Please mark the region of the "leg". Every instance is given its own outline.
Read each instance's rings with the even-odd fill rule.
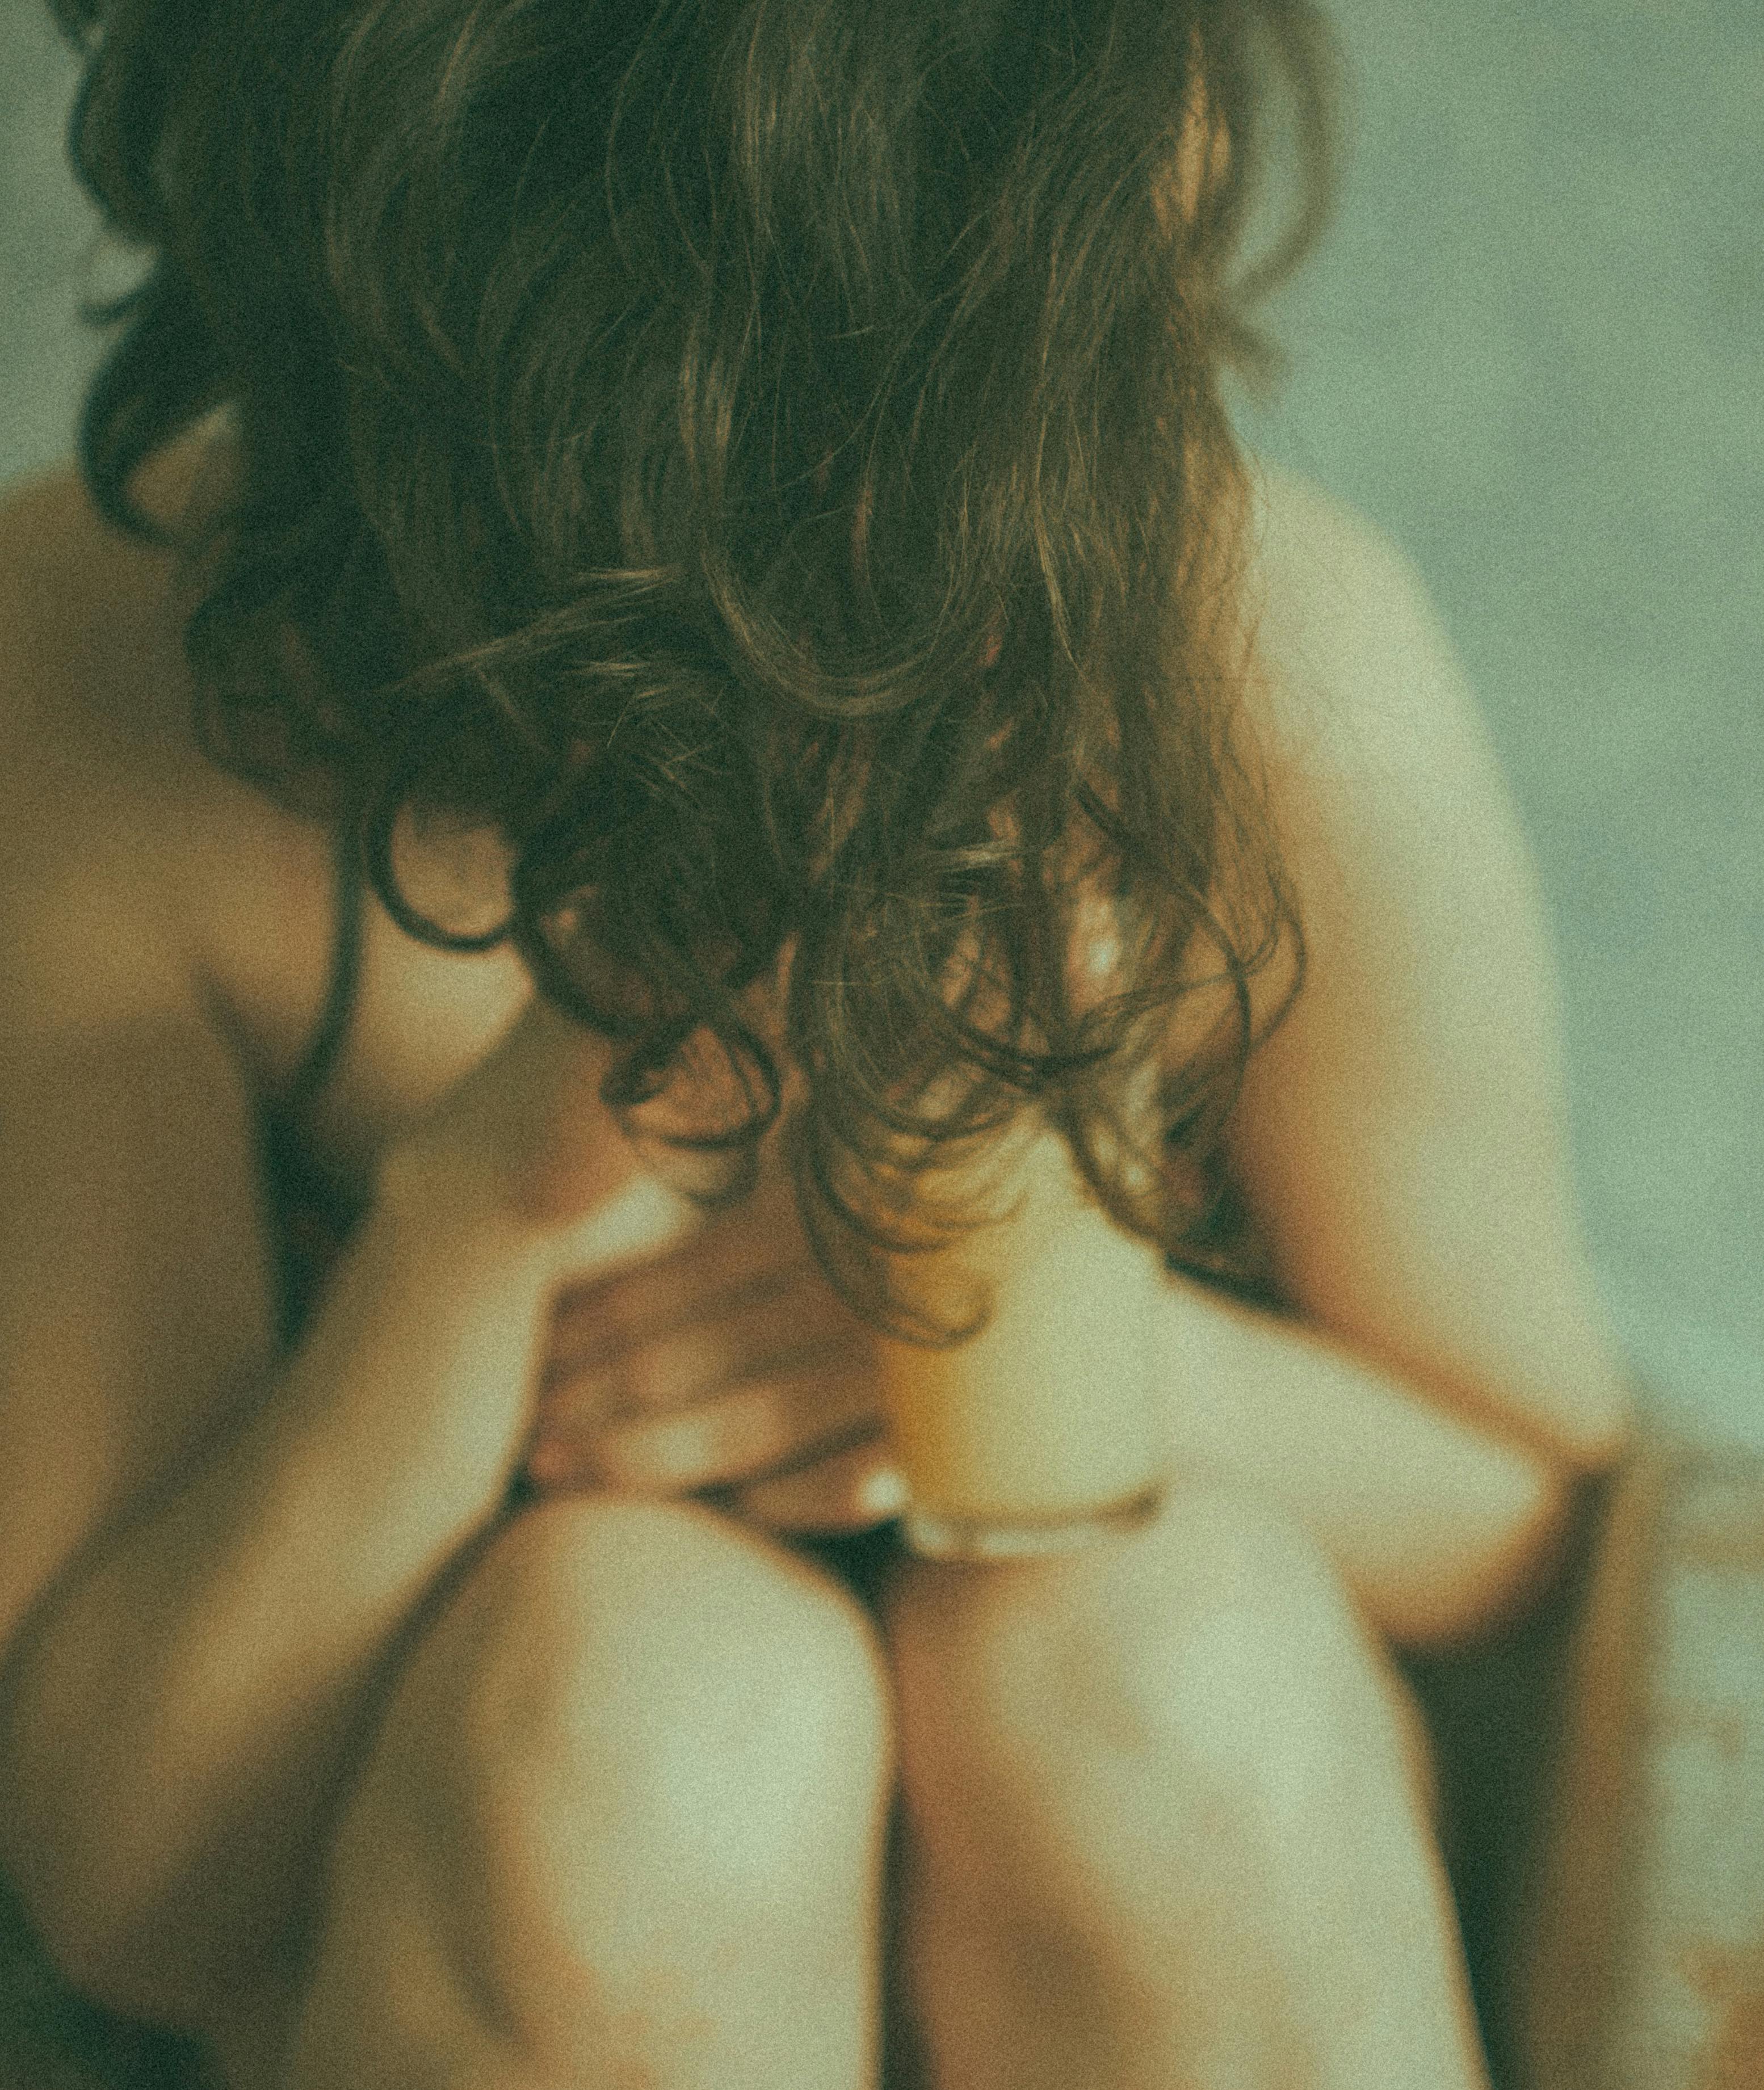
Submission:
[[[668,2090],[871,2090],[878,2033],[878,1907],[882,1837],[892,1769],[884,1671],[867,1617],[824,1576],[707,1509],[596,1497],[549,1504],[523,1514],[491,1546],[411,1659],[344,1818],[332,1856],[325,1925],[310,1978],[288,2013],[286,2050],[266,2079],[282,2090],[608,2089],[639,2081]]]
[[[1247,1498],[1198,1489],[1178,1494],[1155,1526],[1080,1555],[1005,1567],[907,1562],[884,1598],[884,1618],[896,1669],[901,1774],[913,1851],[905,1882],[903,1978],[929,2053],[934,2090],[1043,2090],[1079,2082],[1104,2090],[1487,2090],[1446,1878],[1405,1744],[1399,1686],[1323,1557],[1297,1530]]]

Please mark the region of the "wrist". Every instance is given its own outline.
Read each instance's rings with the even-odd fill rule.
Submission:
[[[510,1176],[485,1159],[469,1164],[455,1152],[416,1138],[391,1149],[381,1165],[375,1206],[383,1228],[402,1244],[401,1257],[408,1266],[452,1270],[456,1281],[476,1289],[536,1285],[549,1294],[567,1284],[583,1285],[664,1254],[706,1223],[706,1210],[647,1168],[628,1148],[602,1164],[606,1184],[592,1206],[561,1219],[548,1213],[543,1202],[511,1196]]]

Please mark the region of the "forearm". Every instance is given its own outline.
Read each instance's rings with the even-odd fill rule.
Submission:
[[[1398,1645],[1416,1649],[1448,1643],[1489,1624],[1536,1583],[1564,1528],[1572,1477],[1567,1466],[1500,1439],[1452,1415],[1425,1391],[1312,1326],[1258,1310],[1185,1278],[1172,1279],[1161,1313],[1157,1366],[1168,1388],[1180,1472],[1245,1485],[1289,1511],[1337,1563],[1371,1623]]]
[[[11,1795],[2,1855],[47,1933],[67,1938],[111,1992],[127,1988],[136,1940],[153,1940],[155,1993],[200,1996],[226,1977],[229,1955],[263,1948],[253,1929],[293,1911],[342,1774],[372,1703],[388,1651],[451,1558],[495,1517],[519,1450],[522,1389],[546,1292],[540,1265],[529,1259],[470,1282],[456,1269],[426,1268],[394,1221],[376,1211],[341,1262],[308,1341],[251,1417],[170,1493],[103,1540],[27,1633],[10,1663],[0,1720],[0,1772]],[[183,1963],[166,1967],[166,1941],[175,1936]]]

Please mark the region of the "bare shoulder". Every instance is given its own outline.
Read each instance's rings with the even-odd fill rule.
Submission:
[[[1257,654],[1267,674],[1258,687],[1264,705],[1257,717],[1282,751],[1301,764],[1374,760],[1384,735],[1415,720],[1418,703],[1439,708],[1445,695],[1436,678],[1427,686],[1398,666],[1424,630],[1437,644],[1442,639],[1421,572],[1394,539],[1356,508],[1313,479],[1257,456],[1252,461],[1254,553],[1250,583]]]
[[[1264,805],[1306,931],[1306,978],[1314,981],[1337,910],[1327,905],[1348,878],[1345,858],[1368,846],[1363,823],[1351,814],[1384,793],[1401,796],[1400,779],[1373,780],[1404,748],[1414,755],[1462,708],[1461,692],[1446,689],[1439,673],[1416,675],[1415,627],[1427,613],[1422,577],[1393,540],[1360,511],[1313,479],[1253,452],[1248,454],[1251,512],[1238,602],[1246,649],[1241,723],[1244,752],[1261,777]],[[1221,1019],[1237,1020],[1227,986],[1197,988],[1174,1025],[1170,1046],[1181,1062]],[[1295,980],[1290,945],[1250,979],[1251,1016],[1258,1033],[1287,1002]],[[1288,1030],[1314,1021],[1319,997],[1314,990],[1286,1020]],[[1203,956],[1209,974],[1216,961],[1210,945]]]
[[[0,892],[13,1006],[53,1025],[111,1021],[127,1008],[195,1008],[230,949],[262,941],[266,923],[283,922],[297,972],[323,968],[325,864],[323,839],[210,763],[196,743],[170,554],[116,531],[97,511],[71,462],[0,490]],[[149,459],[133,483],[137,501],[161,518],[180,515],[204,462],[206,436],[200,429]]]
[[[0,918],[12,997],[53,1023],[114,1022],[131,1003],[191,1012],[217,1025],[257,1097],[281,1094],[306,1055],[331,974],[336,947],[335,875],[331,836],[210,761],[195,735],[195,692],[183,651],[184,600],[171,553],[121,534],[100,514],[72,463],[0,491]],[[517,958],[506,949],[466,959],[429,950],[402,935],[371,895],[365,909],[360,978],[347,1043],[314,1131],[325,1159],[338,1173],[364,1182],[391,1130],[422,1110],[499,1035],[531,989]],[[207,422],[148,459],[132,484],[138,504],[165,521],[204,510],[228,470],[225,429]]]
[[[1331,946],[1369,934],[1375,905],[1419,909],[1431,892],[1439,905],[1479,903],[1490,935],[1496,892],[1508,908],[1505,975],[1547,998],[1552,961],[1530,839],[1485,713],[1418,566],[1388,533],[1312,479],[1257,459],[1256,544],[1249,590],[1254,652],[1246,708],[1267,771],[1270,810],[1307,913],[1313,957],[1329,967],[1343,955]],[[1494,879],[1478,897],[1465,884],[1473,862]],[[1310,1020],[1321,1021],[1322,994],[1316,995]]]
[[[94,1008],[172,992],[181,967],[173,915],[159,879],[165,863],[152,806],[174,789],[175,763],[157,721],[114,700],[127,683],[149,689],[158,682],[152,625],[131,615],[116,570],[123,561],[98,540],[75,471],[69,467],[11,485],[0,497],[0,905],[6,926],[11,1005],[20,1015],[75,1021],[84,1003]],[[133,655],[135,673],[119,673],[124,655]]]
[[[65,462],[0,489],[0,613],[15,652],[0,720],[11,752],[73,753],[127,768],[154,757],[153,781],[168,759],[188,767],[187,720],[179,703],[184,685],[180,639],[167,595],[167,554],[114,530],[97,510],[75,463]],[[196,487],[210,430],[196,430],[149,458],[132,482],[136,498],[151,516],[170,522],[180,517]]]

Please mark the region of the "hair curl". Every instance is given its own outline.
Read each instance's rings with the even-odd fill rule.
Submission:
[[[1237,610],[1249,482],[1217,385],[1228,363],[1265,396],[1288,363],[1244,315],[1313,245],[1334,204],[1337,47],[1308,0],[48,0],[85,67],[69,135],[75,169],[115,235],[153,254],[137,288],[82,313],[118,333],[84,402],[79,458],[97,508],[119,529],[179,551],[200,742],[209,758],[295,809],[353,825],[378,897],[410,935],[448,950],[512,939],[540,991],[620,1047],[604,1094],[622,1113],[653,1102],[709,1038],[748,1101],[742,1123],[662,1135],[732,1159],[722,1196],[744,1193],[783,1099],[779,1051],[802,1076],[787,1146],[805,1230],[832,1282],[871,1321],[913,1340],[962,1340],[895,1290],[887,1255],[975,1223],[971,1199],[915,1235],[927,1172],[991,1150],[1039,1107],[1114,1220],[1204,1275],[1250,1279],[1216,1149],[1253,1049],[1248,979],[1297,931],[1299,991],[1305,944],[1258,781],[1237,741],[1246,674]],[[510,852],[511,914],[490,936],[450,932],[402,892],[392,840],[404,816],[493,831]],[[127,492],[140,462],[217,408],[229,411],[242,465],[233,498],[200,534],[161,531]],[[1282,245],[1233,289],[1223,280],[1260,174],[1270,54],[1296,85],[1302,209]],[[1129,986],[1080,1008],[1069,966],[1083,881],[1101,879]],[[1177,1001],[1230,978],[1236,1049],[1160,1069]],[[746,990],[772,981],[783,1017],[768,1032]],[[1198,939],[1218,948],[1224,971],[1184,975]],[[1246,929],[1233,904],[1258,879],[1269,903]]]

